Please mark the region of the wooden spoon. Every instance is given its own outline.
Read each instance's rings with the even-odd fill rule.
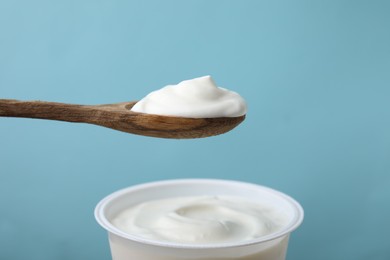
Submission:
[[[113,104],[97,105],[80,105],[39,101],[22,101],[6,99],[0,99],[0,117],[16,117],[46,119],[80,123],[89,123],[129,133],[140,135],[164,138],[171,138],[182,139],[199,138],[213,136],[225,133],[231,130],[239,124],[245,119],[245,115],[238,117],[204,118],[190,118],[156,115],[132,112],[130,110],[136,102],[126,102]]]

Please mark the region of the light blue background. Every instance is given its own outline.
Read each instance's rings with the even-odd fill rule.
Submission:
[[[95,104],[138,100],[151,91],[190,78],[211,74],[219,85],[239,92],[248,101],[249,111],[244,123],[227,135],[197,140],[164,140],[132,135],[90,125],[26,119],[0,118],[0,260],[110,259],[106,232],[94,221],[93,210],[99,200],[117,189],[144,182],[164,179],[198,177],[234,179],[262,184],[281,190],[299,200],[307,212],[304,224],[292,235],[288,256],[290,260],[390,259],[390,81],[390,1],[179,1],[155,1],[83,0],[55,1],[1,0],[0,5],[0,97],[24,100],[44,100],[70,103]]]

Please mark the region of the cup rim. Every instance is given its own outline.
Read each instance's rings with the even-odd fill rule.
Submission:
[[[96,206],[94,212],[95,218],[99,225],[111,233],[134,242],[155,246],[170,248],[195,249],[209,249],[230,248],[254,245],[277,239],[289,234],[300,226],[304,217],[304,211],[302,207],[295,199],[284,193],[269,187],[252,183],[233,180],[219,179],[195,179],[176,179],[156,181],[130,186],[116,191],[103,198]],[[106,217],[104,212],[105,208],[113,199],[130,192],[135,192],[147,188],[157,187],[161,185],[176,184],[187,184],[190,183],[195,183],[199,184],[204,183],[208,183],[236,185],[245,186],[253,188],[265,190],[287,201],[293,208],[295,212],[294,216],[288,225],[282,230],[250,240],[237,242],[205,244],[183,244],[174,242],[160,241],[148,239],[127,233],[114,226]]]

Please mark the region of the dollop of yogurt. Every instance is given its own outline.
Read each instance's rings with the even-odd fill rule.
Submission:
[[[205,76],[197,78],[183,81],[176,85],[168,85],[159,90],[150,93],[146,97],[139,101],[132,107],[131,111],[150,114],[195,118],[237,117],[247,114],[247,108],[245,100],[237,93],[217,86],[211,76]]]
[[[279,230],[287,224],[288,218],[283,212],[271,205],[255,203],[241,198],[230,196],[197,196],[195,197],[186,197],[162,199],[149,201],[139,204],[124,210],[112,219],[112,224],[121,230],[129,234],[156,241],[170,242],[186,244],[195,244],[226,243],[246,241],[270,234]]]

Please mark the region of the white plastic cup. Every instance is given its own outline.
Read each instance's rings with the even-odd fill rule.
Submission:
[[[95,216],[98,223],[108,231],[110,247],[113,260],[285,260],[290,233],[298,227],[303,221],[303,210],[299,203],[287,195],[273,189],[258,185],[242,182],[226,180],[206,179],[179,179],[148,183],[134,186],[117,191],[106,197],[97,204],[95,211]],[[281,209],[289,217],[289,223],[280,231],[261,237],[252,240],[226,244],[192,245],[151,240],[125,233],[113,225],[111,221],[117,214],[130,206],[151,200],[182,196],[203,196],[205,195],[217,196],[219,195],[238,196],[255,202],[260,201],[272,203]]]

